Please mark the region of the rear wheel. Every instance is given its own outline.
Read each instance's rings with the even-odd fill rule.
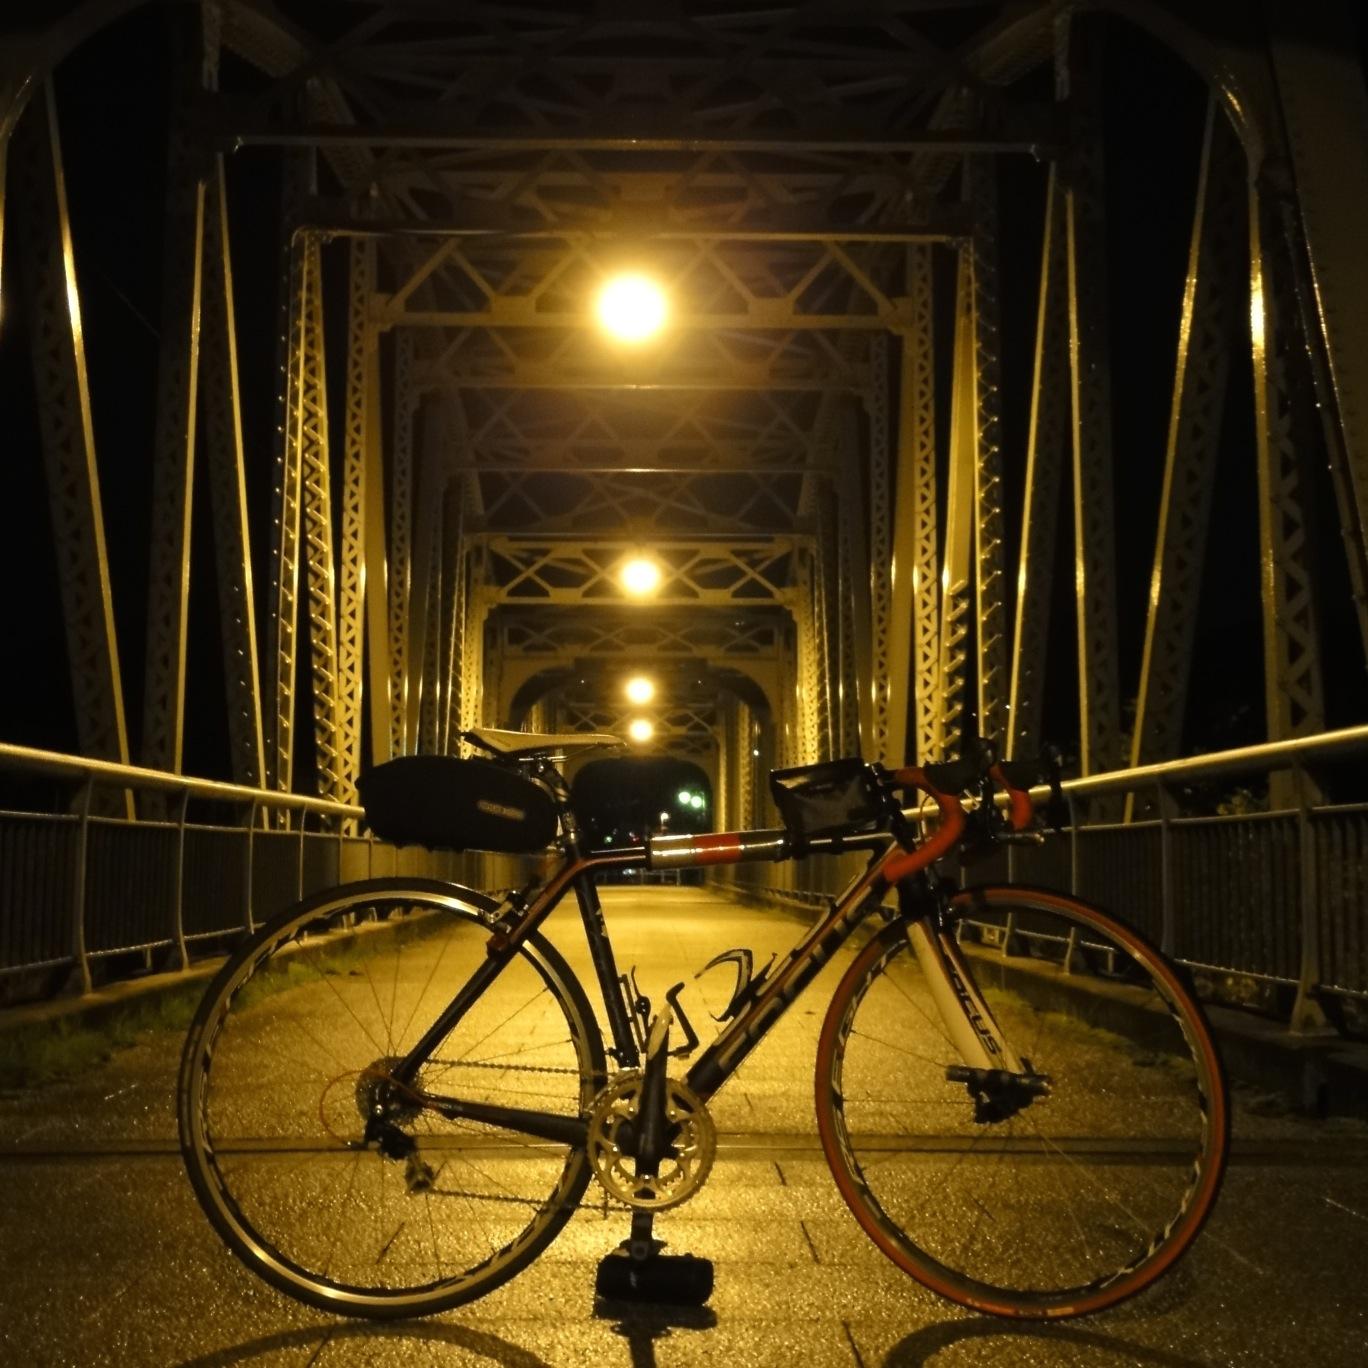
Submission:
[[[946,1076],[962,1060],[948,1039],[902,922],[891,924],[864,949],[835,992],[820,1038],[817,1069],[817,1107],[822,1143],[842,1193],[865,1231],[898,1266],[935,1291],[973,1309],[1004,1316],[1063,1317],[1104,1309],[1150,1285],[1189,1246],[1213,1205],[1228,1144],[1228,1102],[1219,1061],[1203,1014],[1164,957],[1137,934],[1095,908],[1052,892],[1004,887],[968,891],[953,900],[950,923],[976,983],[1008,1041],[1030,1069],[1049,1078],[1046,1096],[973,1099],[969,1085]]]
[[[306,901],[262,929],[220,971],[197,1014],[183,1054],[179,1087],[180,1142],[193,1186],[208,1215],[230,1248],[263,1278],[298,1299],[334,1312],[373,1317],[411,1316],[438,1311],[482,1295],[521,1270],[550,1242],[576,1208],[591,1174],[583,1143],[539,1139],[506,1125],[445,1118],[423,1100],[432,1095],[580,1119],[606,1079],[602,1041],[582,990],[558,954],[536,934],[529,937],[406,1085],[391,1072],[472,974],[488,965],[491,901],[448,885],[385,880],[343,887]]]

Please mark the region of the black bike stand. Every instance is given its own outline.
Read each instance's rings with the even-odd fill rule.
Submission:
[[[595,1283],[595,1296],[612,1301],[653,1303],[681,1306],[701,1306],[707,1301],[715,1285],[712,1260],[686,1254],[664,1255],[664,1242],[652,1236],[653,1213],[648,1211],[633,1212],[631,1236],[599,1261]]]

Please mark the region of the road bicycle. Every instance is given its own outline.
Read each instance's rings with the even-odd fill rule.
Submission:
[[[227,1246],[264,1280],[305,1303],[347,1315],[392,1319],[441,1311],[489,1293],[536,1259],[584,1203],[591,1182],[631,1213],[631,1235],[599,1265],[599,1293],[702,1302],[713,1286],[707,1261],[663,1256],[651,1222],[696,1194],[717,1152],[709,1102],[834,955],[851,941],[857,950],[829,1002],[816,1050],[816,1131],[839,1190],[862,1229],[899,1268],[954,1303],[1004,1317],[1060,1318],[1105,1309],[1151,1285],[1192,1243],[1216,1200],[1228,1148],[1228,1097],[1210,1029],[1178,970],[1132,928],[1062,892],[1012,885],[957,888],[936,862],[1010,840],[1039,840],[1030,791],[1039,768],[998,762],[986,748],[954,763],[891,770],[849,759],[771,774],[782,829],[650,837],[643,846],[585,851],[560,763],[614,739],[478,729],[465,738],[491,758],[405,757],[370,771],[361,789],[376,834],[431,846],[556,852],[537,881],[499,898],[447,882],[397,877],[346,885],[311,897],[264,925],[234,953],[211,984],[186,1040],[177,1088],[181,1147],[198,1200]],[[748,949],[718,956],[737,976],[718,1036],[702,1048],[673,987],[658,1013],[618,966],[595,886],[596,875],[637,866],[670,870],[859,852],[865,864],[781,961],[756,972]],[[570,893],[582,918],[608,1042],[584,988],[540,927]]]

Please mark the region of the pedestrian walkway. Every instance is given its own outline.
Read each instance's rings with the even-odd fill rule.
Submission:
[[[83,1077],[27,1095],[0,1096],[0,1362],[27,1365],[228,1368],[232,1365],[511,1365],[784,1365],[1040,1364],[1045,1365],[1360,1365],[1368,1338],[1368,1127],[1350,1120],[1315,1121],[1274,1113],[1263,1098],[1245,1096],[1238,1107],[1234,1160],[1216,1213],[1191,1255],[1154,1291],[1113,1313],[1060,1327],[1019,1327],[968,1315],[909,1282],[867,1241],[843,1206],[816,1142],[811,1095],[817,1027],[843,958],[838,958],[716,1100],[719,1158],[703,1192],[657,1224],[670,1247],[715,1259],[718,1285],[708,1308],[694,1312],[596,1311],[592,1292],[594,1265],[626,1234],[626,1213],[598,1205],[582,1210],[539,1262],[484,1300],[428,1321],[388,1327],[337,1321],[298,1306],[257,1281],[222,1248],[192,1198],[175,1146],[173,1087],[179,1040],[169,1033],[149,1036]],[[746,945],[760,964],[797,938],[802,918],[746,907],[701,889],[606,889],[605,910],[625,967],[635,964],[641,990],[655,998],[684,978],[684,1006],[705,1039],[733,984],[725,967],[695,983],[691,975],[721,949]],[[548,928],[578,970],[592,981],[573,911],[561,910]]]

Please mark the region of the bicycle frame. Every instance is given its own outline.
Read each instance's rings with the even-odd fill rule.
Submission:
[[[580,854],[572,819],[566,826],[566,860],[525,904],[516,895],[507,912],[491,929],[487,961],[460,990],[394,1072],[395,1079],[410,1082],[475,999],[488,988],[519,947],[572,889],[576,895],[613,1043],[611,1052],[623,1068],[637,1068],[642,1061],[632,1026],[632,1006],[625,997],[593,875],[650,861],[654,867],[694,867],[791,857],[793,850],[785,831],[758,831],[669,838],[646,847]],[[895,884],[918,896],[908,881],[956,843],[961,830],[952,821],[910,853],[886,832],[812,839],[805,844],[810,852],[871,850],[870,862],[796,944],[751,1001],[690,1066],[683,1081],[705,1103],[723,1085]],[[952,936],[937,924],[938,903],[927,889],[927,906],[906,918],[908,937],[927,977],[948,1035],[969,1068],[1022,1072],[1022,1067],[975,986],[971,972]],[[431,1096],[429,1103],[467,1119],[492,1123],[548,1139],[578,1143],[584,1139],[584,1122],[560,1116]]]

